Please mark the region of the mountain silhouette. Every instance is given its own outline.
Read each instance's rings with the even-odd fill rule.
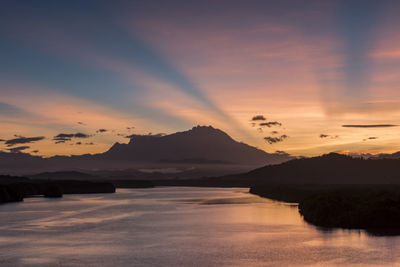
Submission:
[[[291,158],[285,154],[269,154],[264,151],[240,142],[233,140],[229,135],[222,131],[209,126],[197,126],[188,131],[180,132],[168,135],[132,135],[129,144],[121,144],[117,143],[112,146],[110,150],[102,154],[101,158],[115,160],[151,161],[152,162],[177,162],[206,163],[246,164],[278,164]]]
[[[207,172],[198,172],[204,175],[210,175],[236,173],[241,169],[237,166],[246,166],[241,172],[265,165],[281,163],[294,158],[284,153],[268,153],[262,150],[234,140],[227,133],[209,126],[198,126],[186,131],[165,135],[131,135],[129,143],[125,144],[116,143],[105,153],[67,156],[55,156],[48,158],[21,153],[14,153],[0,152],[0,172],[7,174],[17,174],[36,173],[46,171],[85,170],[115,170],[141,168],[150,164],[152,168],[179,165],[195,165],[199,168],[207,168]],[[210,166],[218,166],[220,172],[212,172]]]

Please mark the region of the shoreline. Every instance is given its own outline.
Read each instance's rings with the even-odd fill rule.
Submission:
[[[305,221],[318,227],[323,227],[327,229],[341,228],[344,229],[361,229],[375,235],[400,235],[400,185],[383,185],[379,184],[377,185],[271,185],[255,186],[250,188],[250,192],[258,196],[291,203],[298,203],[298,211]]]

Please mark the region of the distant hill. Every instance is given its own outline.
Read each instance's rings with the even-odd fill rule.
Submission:
[[[14,153],[0,152],[0,174],[16,174],[16,175],[58,171],[113,170],[151,168],[167,168],[187,165],[197,169],[191,172],[196,177],[227,174],[247,171],[259,166],[281,163],[294,158],[287,154],[281,153],[271,154],[257,148],[235,141],[227,133],[209,126],[199,126],[187,131],[166,135],[132,135],[129,143],[125,144],[116,143],[107,152],[91,155],[91,154],[67,156],[57,156],[45,158],[24,153]]]
[[[346,154],[355,158],[374,159],[400,159],[400,150],[399,152],[391,153],[381,153],[377,154],[365,153],[354,153]]]
[[[373,157],[373,158],[382,159],[386,158],[387,159],[400,159],[400,152],[394,152],[396,153],[388,154],[379,154]]]
[[[330,153],[319,157],[296,159],[277,165],[266,166],[249,172],[235,175],[226,176],[218,179],[229,181],[241,181],[246,184],[252,185],[273,184],[400,184],[400,160],[396,159],[369,159],[355,158],[348,156],[334,153]]]
[[[61,171],[59,172],[44,172],[42,173],[29,176],[29,178],[35,179],[46,180],[86,180],[84,181],[92,180],[96,180],[100,179],[96,176],[90,174],[74,171]]]

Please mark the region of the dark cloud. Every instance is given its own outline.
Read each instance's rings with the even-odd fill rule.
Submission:
[[[271,134],[279,134],[279,132],[277,131],[271,131]]]
[[[278,126],[282,126],[283,125],[279,122],[275,121],[271,121],[271,122],[260,123],[259,126],[263,127],[267,126],[266,127]]]
[[[342,125],[342,127],[353,128],[381,128],[392,127],[396,127],[400,125],[388,124],[371,124],[367,125],[363,124],[358,124],[360,125]]]
[[[33,150],[32,153],[38,153],[40,151],[38,150]]]
[[[44,136],[34,137],[26,137],[18,136],[18,138],[10,139],[6,141],[5,142],[6,145],[11,146],[18,144],[23,144],[30,143],[38,141],[45,139],[45,137]]]
[[[0,139],[0,142],[4,142],[5,140],[4,139]]]
[[[337,135],[332,135],[324,134],[320,134],[319,136],[321,139],[326,138],[336,139],[340,137]]]
[[[81,142],[76,142],[76,145],[81,145],[83,143]]]
[[[59,134],[53,138],[55,139],[62,138],[62,139],[66,138],[70,138],[74,137],[74,134],[66,134],[60,133],[62,134]]]
[[[83,133],[77,133],[73,136],[76,138],[87,138],[91,136]]]
[[[94,143],[92,142],[88,143],[85,143],[85,145],[94,145]]]
[[[6,149],[13,153],[20,153],[20,152],[29,148],[31,147],[28,146],[19,146],[21,147],[16,147],[8,149]]]
[[[85,127],[86,124],[82,122],[77,122],[77,124],[84,125]]]
[[[264,139],[267,143],[272,144],[276,143],[281,142],[288,138],[288,136],[286,135],[282,135],[279,137],[273,137],[267,136],[269,137],[264,137]]]
[[[57,144],[61,143],[65,143],[67,141],[71,141],[71,138],[75,135],[73,134],[59,134],[52,139],[57,142],[54,142]]]
[[[61,133],[56,136],[54,136],[53,140],[56,141],[56,145],[58,143],[63,143],[67,141],[71,141],[72,138],[88,138],[91,136],[83,133],[67,134]]]
[[[276,143],[282,141],[280,138],[276,137],[264,137],[264,140],[270,144]]]
[[[97,133],[103,133],[109,131],[106,129],[100,129],[95,132]]]
[[[377,137],[376,137],[372,136],[374,137],[369,137],[365,139],[362,140],[364,141],[371,140],[375,140],[379,138]]]
[[[267,119],[262,115],[255,115],[257,116],[253,116],[251,120],[254,121],[260,121],[260,120],[264,121]]]

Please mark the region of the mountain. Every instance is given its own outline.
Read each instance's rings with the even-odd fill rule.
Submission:
[[[241,181],[251,185],[274,184],[400,184],[400,160],[396,159],[372,159],[354,158],[350,156],[335,153],[331,153],[322,156],[290,160],[281,164],[262,167],[249,172],[235,175],[229,175],[218,179],[229,181]]]
[[[168,135],[132,135],[129,144],[121,144],[117,143],[112,146],[110,150],[102,154],[101,158],[112,160],[129,160],[134,161],[196,163],[221,164],[278,164],[292,158],[286,154],[271,154],[246,144],[235,141],[229,135],[222,131],[209,126],[197,126],[188,131],[180,132]]]
[[[247,171],[259,166],[281,163],[294,158],[284,153],[271,154],[246,144],[235,141],[227,134],[210,126],[198,126],[187,131],[166,135],[132,135],[129,143],[125,144],[115,143],[107,152],[91,155],[91,154],[67,156],[56,156],[48,158],[44,158],[23,153],[12,153],[0,152],[0,173],[17,175],[43,172],[99,170],[148,169],[165,169],[178,168],[184,171],[190,168],[195,169],[192,174],[196,173],[201,176],[220,175]]]

